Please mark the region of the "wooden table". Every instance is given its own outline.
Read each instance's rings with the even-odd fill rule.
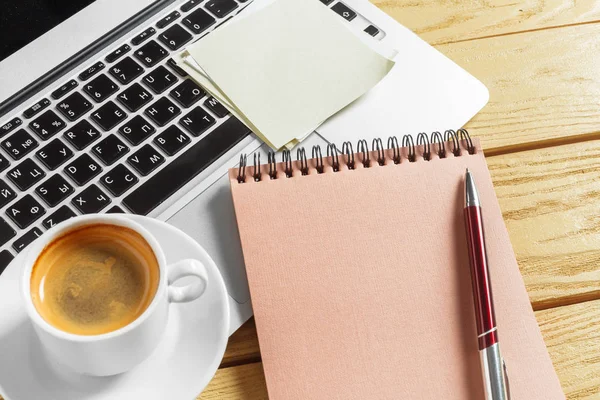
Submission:
[[[554,365],[568,399],[600,399],[600,139],[600,2],[556,0],[492,0],[373,0],[379,7],[416,33],[482,81],[490,89],[490,102],[467,126],[471,134],[481,138],[502,210],[528,291]],[[198,398],[205,400],[253,400],[268,399],[254,323],[252,319],[232,336],[222,365],[212,382]]]
[[[466,126],[472,134],[481,138],[502,210],[528,291],[554,365],[568,399],[600,399],[600,3],[589,0],[572,1],[560,0],[489,1],[479,0],[374,0],[377,5],[481,80],[490,89],[490,103]],[[209,400],[261,400],[267,397],[254,321],[250,320],[232,336],[222,364],[215,377],[198,399]]]

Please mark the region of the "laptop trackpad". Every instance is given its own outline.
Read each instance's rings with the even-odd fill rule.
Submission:
[[[176,214],[166,221],[184,231],[205,248],[220,270],[230,296],[239,303],[246,303],[250,298],[246,275],[229,183],[228,175],[226,173],[210,187],[203,192]]]

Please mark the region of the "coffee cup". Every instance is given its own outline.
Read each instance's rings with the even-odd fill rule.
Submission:
[[[82,216],[68,220],[52,228],[30,245],[27,251],[21,282],[21,291],[26,311],[49,361],[78,373],[95,376],[111,376],[130,370],[147,358],[159,344],[167,324],[170,303],[182,303],[196,300],[204,293],[208,283],[207,271],[200,261],[189,259],[168,265],[163,251],[157,240],[142,226],[126,217],[106,214]],[[175,281],[188,276],[194,277],[188,285],[174,285]]]

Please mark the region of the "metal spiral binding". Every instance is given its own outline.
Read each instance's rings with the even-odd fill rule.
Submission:
[[[429,136],[428,138],[427,134],[422,132],[418,134],[417,139],[417,146],[423,146],[424,150],[422,155],[423,157],[426,161],[430,161],[431,159],[431,150]]]
[[[318,173],[320,174],[324,172],[324,167],[323,158],[321,150],[321,147],[317,145],[314,145],[312,149],[312,159],[316,160],[316,165],[315,167]]]
[[[362,153],[362,163],[365,168],[369,168],[370,166],[370,156],[368,148],[368,145],[366,140],[362,139],[363,140],[359,140],[357,147],[357,151]]]
[[[452,140],[453,144],[453,148],[452,152],[455,156],[459,156],[461,155],[459,143],[458,138],[455,131],[453,130],[446,130],[444,136],[444,141],[447,142],[451,140]]]
[[[271,151],[270,150],[268,154],[269,172],[270,180],[277,179],[277,169],[276,156],[275,152]]]
[[[371,150],[369,151],[367,140],[358,140],[357,147],[358,156],[363,168],[371,168],[375,165],[384,166],[388,160],[399,165],[402,161],[402,147],[407,149],[407,161],[412,162],[417,162],[417,147],[424,149],[420,156],[426,161],[431,161],[433,152],[441,159],[447,158],[446,142],[452,142],[451,152],[455,156],[461,156],[460,140],[465,141],[468,154],[475,154],[476,149],[468,132],[464,128],[457,131],[451,130],[445,131],[444,135],[436,131],[429,136],[424,132],[417,134],[416,145],[412,135],[403,135],[401,147],[396,136],[388,138],[386,150],[384,148],[382,139],[377,138],[372,141]],[[296,153],[297,169],[303,175],[309,175],[311,164],[319,175],[325,172],[325,163],[321,147],[316,145],[312,147],[312,159],[308,160],[305,147],[298,148]],[[340,153],[344,156],[344,162],[349,171],[357,168],[354,150],[351,142],[345,141],[340,152],[339,152],[335,144],[328,144],[326,155],[333,172],[339,172],[341,166],[339,157]],[[282,155],[283,170],[287,179],[293,177],[294,166],[290,150],[283,150]],[[268,156],[269,170],[268,174],[271,180],[279,179],[275,152],[269,151]],[[247,176],[247,155],[241,155],[238,170],[237,181],[245,184]],[[254,153],[252,177],[256,183],[262,180],[261,170],[260,153]],[[377,164],[371,163],[371,152],[377,154]]]
[[[253,177],[255,182],[259,182],[261,180],[260,161],[260,153],[254,153]]]
[[[304,147],[300,147],[297,151],[297,159],[300,163],[300,170],[302,175],[308,175],[309,171],[308,161]]]
[[[377,139],[373,139],[372,145],[372,149],[377,152],[377,161],[380,166],[386,165],[385,164],[385,154],[382,140],[379,138],[375,138]]]

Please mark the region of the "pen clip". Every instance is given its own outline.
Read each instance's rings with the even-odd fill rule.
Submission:
[[[507,396],[508,400],[511,400],[511,395],[510,390],[509,379],[507,371],[506,364],[504,358],[502,358],[502,360],[504,376],[505,383]]]

